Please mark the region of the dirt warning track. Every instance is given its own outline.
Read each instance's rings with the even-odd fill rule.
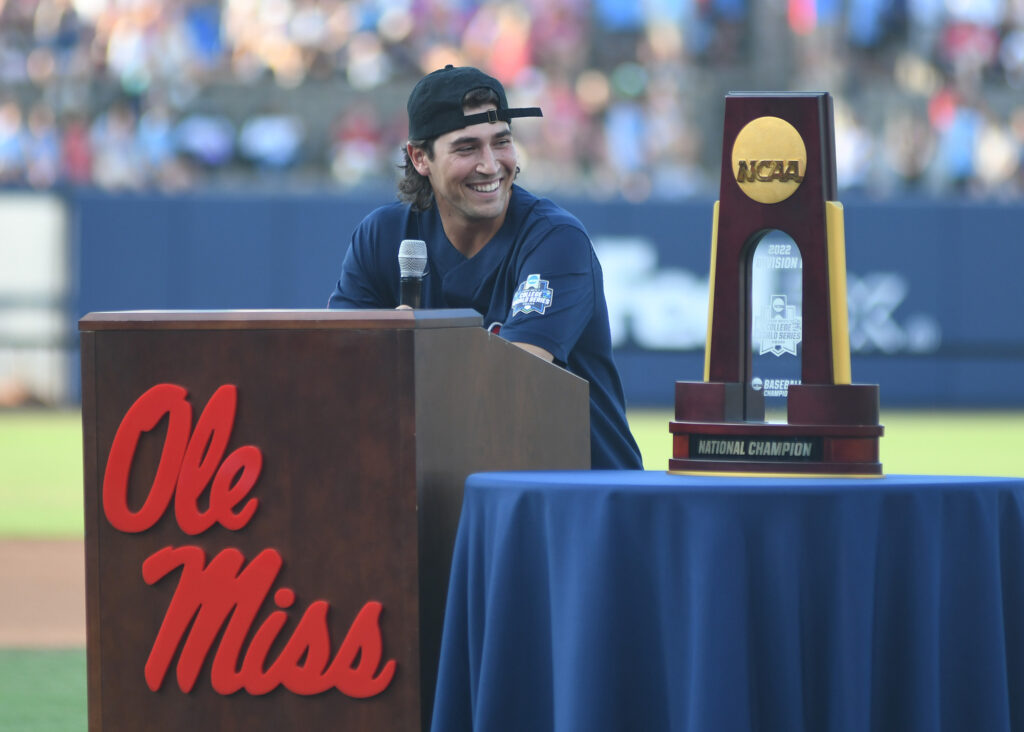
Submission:
[[[84,544],[81,539],[65,540],[28,540],[0,539],[0,647],[35,648],[85,647],[86,641],[84,559]]]

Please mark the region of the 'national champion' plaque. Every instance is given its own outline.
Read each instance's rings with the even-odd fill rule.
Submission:
[[[837,201],[832,101],[827,93],[734,93],[726,96],[720,201],[715,205],[712,239],[709,317],[703,382],[676,382],[675,420],[670,423],[674,446],[668,469],[674,472],[715,472],[880,475],[879,448],[880,435],[878,385],[851,384],[846,286],[843,208]],[[765,421],[765,397],[784,396],[788,416],[785,423]],[[754,358],[773,367],[798,358],[799,372],[755,374]]]

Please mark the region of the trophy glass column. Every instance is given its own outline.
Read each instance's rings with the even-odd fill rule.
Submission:
[[[789,386],[801,383],[802,331],[802,259],[799,248],[790,236],[778,230],[772,230],[765,234],[755,246],[751,263],[751,390],[763,393],[766,419],[771,422],[786,421],[786,401]]]

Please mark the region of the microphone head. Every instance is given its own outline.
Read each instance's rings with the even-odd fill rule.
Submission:
[[[398,254],[398,259],[401,278],[422,278],[425,273],[427,265],[427,250],[425,240],[406,239],[401,242]]]

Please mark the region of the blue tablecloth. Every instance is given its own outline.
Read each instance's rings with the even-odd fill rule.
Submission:
[[[908,732],[1024,730],[1024,479],[892,475],[878,479],[685,477],[653,472],[479,473],[468,478],[452,568],[433,720],[433,731],[601,732],[890,730]]]

